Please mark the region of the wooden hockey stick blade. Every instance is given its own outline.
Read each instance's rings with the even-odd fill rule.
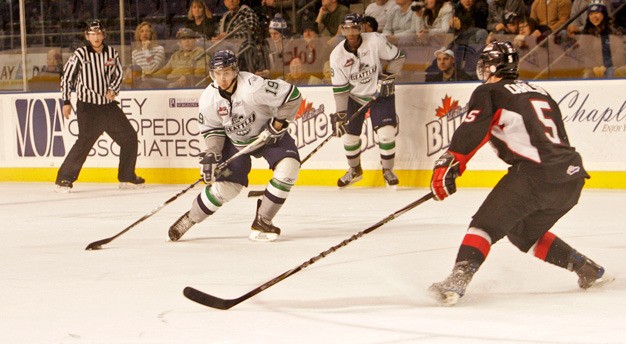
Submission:
[[[160,205],[155,208],[150,212],[146,214],[136,221],[117,234],[111,237],[103,239],[90,243],[84,250],[97,250],[101,249],[101,246],[109,243],[115,239],[128,231],[146,219],[153,215],[161,209],[168,204],[172,202],[202,181],[202,179],[199,179]]]
[[[235,299],[224,299],[208,294],[189,286],[184,288],[183,292],[184,296],[193,301],[202,305],[213,308],[223,310],[227,310],[293,275],[327,256],[342,247],[366,234],[371,232],[430,199],[435,195],[431,192],[390,215],[375,224],[343,241],[294,268],[289,270],[247,293]]]

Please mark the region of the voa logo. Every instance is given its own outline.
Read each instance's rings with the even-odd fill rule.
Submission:
[[[16,130],[17,146],[17,153],[19,157],[61,157],[65,156],[65,148],[63,138],[63,128],[62,99],[47,99],[16,99],[15,104],[17,116],[17,126]]]

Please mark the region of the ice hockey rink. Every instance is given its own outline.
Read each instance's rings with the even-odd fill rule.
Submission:
[[[582,291],[577,285],[577,275],[520,252],[504,239],[494,246],[488,259],[470,285],[464,298],[454,307],[440,307],[428,296],[427,287],[448,275],[470,219],[489,189],[461,189],[444,202],[428,201],[227,311],[204,307],[183,297],[182,289],[188,285],[223,298],[237,298],[371,226],[428,193],[428,189],[400,188],[394,192],[381,188],[353,188],[295,187],[274,223],[284,232],[276,243],[258,243],[246,239],[255,211],[255,199],[246,197],[248,189],[206,221],[193,227],[178,243],[166,242],[168,226],[187,210],[200,189],[199,185],[96,252],[84,249],[91,242],[113,236],[190,185],[148,185],[143,189],[122,191],[114,184],[76,183],[71,194],[54,194],[51,183],[0,183],[0,258],[0,302],[1,318],[0,343],[500,343],[626,343],[626,261],[626,190],[584,190],[579,204],[553,228],[553,232],[606,268],[617,280],[603,289]]]

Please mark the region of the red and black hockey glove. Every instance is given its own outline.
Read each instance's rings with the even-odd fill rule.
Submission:
[[[456,187],[455,180],[459,175],[460,172],[459,167],[459,163],[451,153],[446,152],[435,162],[434,169],[431,181],[431,190],[433,193],[436,200],[440,201],[452,194],[456,192]]]

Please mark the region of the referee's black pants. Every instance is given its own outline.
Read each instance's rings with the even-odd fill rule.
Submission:
[[[138,144],[137,134],[124,113],[115,102],[103,105],[97,105],[78,101],[76,112],[79,131],[78,138],[70,150],[58,172],[56,181],[57,185],[62,179],[73,182],[77,179],[81,169],[91,149],[104,131],[120,146],[120,159],[118,169],[118,180],[122,182],[134,181],[136,177],[135,170]]]

